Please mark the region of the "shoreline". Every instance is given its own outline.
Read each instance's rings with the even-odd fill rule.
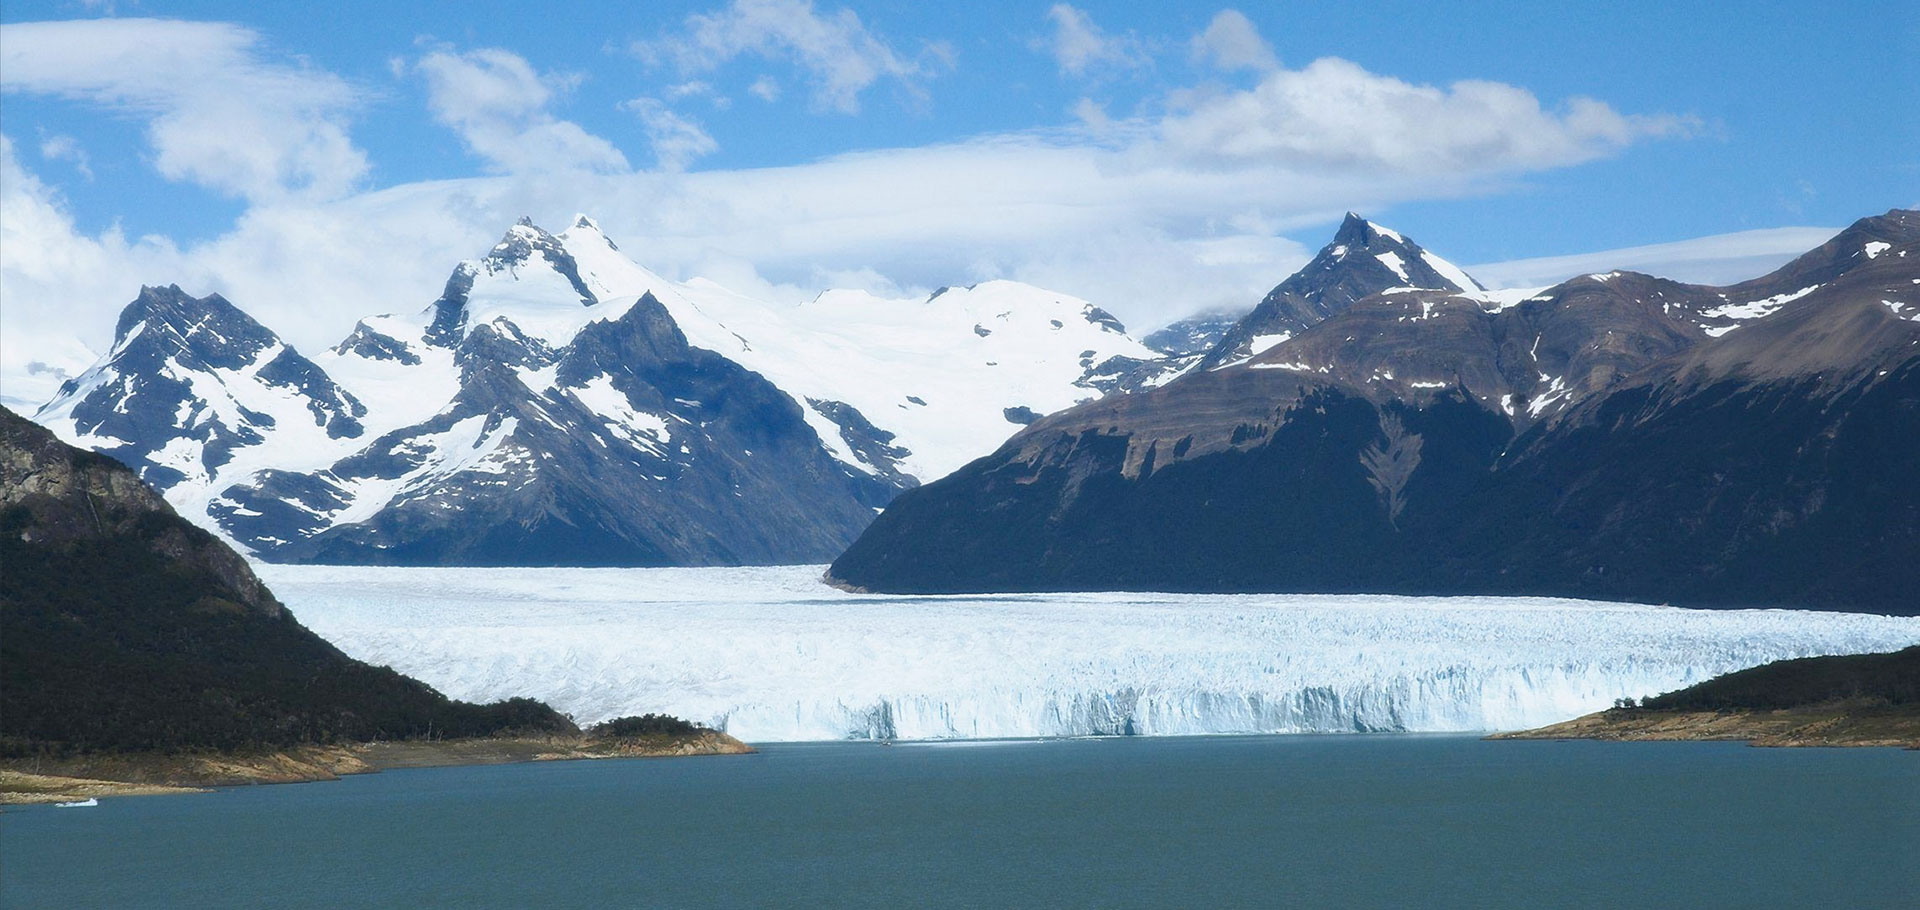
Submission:
[[[1890,747],[1920,750],[1920,711],[1890,707],[1880,702],[1846,701],[1783,709],[1735,709],[1712,711],[1640,708],[1613,708],[1531,730],[1497,733],[1485,737],[1489,740],[1561,740],[1578,739],[1623,742],[1685,741],[1744,741],[1754,747]]]
[[[55,759],[21,758],[0,761],[0,806],[66,802],[105,797],[164,795],[204,792],[215,788],[337,780],[345,776],[399,769],[621,758],[661,758],[748,754],[756,750],[723,732],[704,730],[691,735],[657,735],[623,739],[558,736],[501,737],[454,740],[414,740],[299,747],[262,753],[96,754]]]
[[[706,730],[690,735],[656,735],[627,739],[570,736],[516,736],[451,740],[411,740],[300,747],[260,753],[100,754],[54,759],[0,759],[0,807],[78,801],[96,798],[185,794],[232,787],[337,780],[347,776],[403,769],[625,758],[661,758],[748,754],[758,750],[724,733]],[[1691,711],[1613,708],[1534,729],[1484,734],[1481,740],[1588,740],[1622,742],[1689,741],[1745,742],[1756,747],[1890,747],[1920,750],[1920,714],[1875,703],[1844,702],[1780,710]],[[1420,735],[1410,730],[1393,735]]]

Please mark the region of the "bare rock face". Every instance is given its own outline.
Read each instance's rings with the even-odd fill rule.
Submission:
[[[1920,213],[1897,211],[1863,221],[1772,275],[1727,288],[1691,286],[1627,272],[1582,276],[1518,301],[1479,292],[1395,287],[1346,301],[1360,277],[1313,284],[1299,274],[1281,288],[1313,287],[1339,308],[1272,346],[1189,373],[1159,388],[1097,401],[1038,420],[991,455],[942,480],[902,495],[831,569],[834,579],[867,589],[898,592],[1101,589],[1552,594],[1711,606],[1787,606],[1920,612],[1920,423]]]

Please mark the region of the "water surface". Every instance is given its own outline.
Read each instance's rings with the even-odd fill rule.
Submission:
[[[955,745],[773,744],[754,756],[602,761],[396,771],[318,784],[258,787],[191,796],[107,799],[96,809],[31,808],[0,814],[0,902],[9,907],[856,907],[1006,908],[1319,907],[1913,907],[1920,874],[1920,753],[1891,750],[1773,750],[1718,743],[1483,742],[1469,737],[1392,735],[1079,739]]]

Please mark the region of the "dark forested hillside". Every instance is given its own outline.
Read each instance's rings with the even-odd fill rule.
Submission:
[[[485,735],[512,729],[572,732],[572,723],[543,704],[523,698],[484,706],[457,702],[393,670],[352,660],[299,624],[228,546],[183,520],[125,467],[108,458],[68,446],[11,412],[0,408],[0,752],[13,755],[111,750],[246,749],[344,741]]]
[[[1724,675],[1683,689],[1643,700],[1641,708],[1681,711],[1780,710],[1850,700],[1871,700],[1891,706],[1920,706],[1920,645],[1892,653],[1811,657],[1779,661]]]

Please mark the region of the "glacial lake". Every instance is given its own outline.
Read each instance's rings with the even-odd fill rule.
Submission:
[[[573,762],[395,771],[326,783],[244,788],[197,795],[111,799],[87,810],[29,806],[0,813],[0,903],[9,908],[418,907],[904,908],[1639,907],[1914,907],[1920,876],[1920,753],[1888,749],[1758,749],[1727,743],[1484,742],[1470,736],[1395,734],[1112,738],[883,746],[866,742],[772,744],[753,756]]]

